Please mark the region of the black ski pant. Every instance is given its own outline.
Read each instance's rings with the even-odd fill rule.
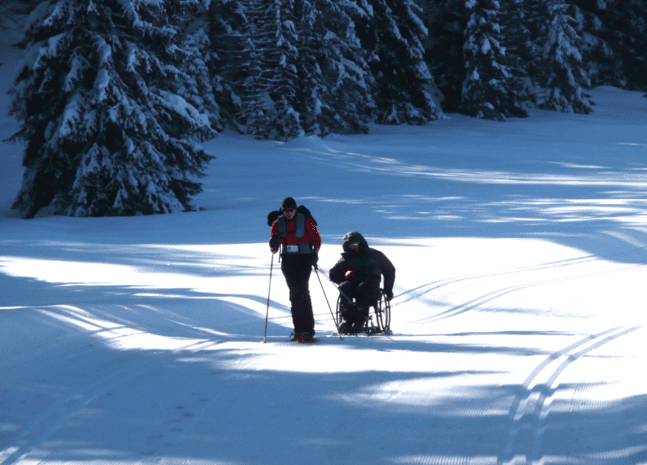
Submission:
[[[356,282],[351,280],[342,282],[339,286],[340,293],[342,297],[340,310],[342,318],[345,322],[356,325],[362,325],[369,313],[369,307],[376,305],[379,294],[379,283],[371,281]],[[344,295],[355,302],[347,303]]]
[[[309,253],[304,255],[286,256],[282,257],[281,269],[285,277],[289,290],[289,296],[291,304],[291,311],[295,334],[306,334],[310,336],[314,336],[315,332],[314,328],[315,324],[311,299],[309,292],[309,281],[312,269],[312,258]]]

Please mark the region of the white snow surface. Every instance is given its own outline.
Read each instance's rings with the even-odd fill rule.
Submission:
[[[196,202],[200,212],[125,218],[41,218],[22,221],[10,207],[20,187],[22,146],[0,143],[0,464],[417,464],[647,464],[646,310],[647,250],[647,101],[638,93],[604,87],[591,92],[597,105],[591,116],[532,110],[530,119],[492,122],[457,115],[419,127],[373,127],[371,135],[304,137],[285,143],[261,141],[226,132],[204,146],[215,156]],[[364,234],[371,245],[386,253],[397,268],[391,337],[336,337],[326,298],[334,305],[337,292],[322,274],[339,259],[341,237],[352,229]],[[320,344],[304,346],[286,342],[292,329],[286,283],[269,251],[266,217],[288,194],[313,212],[323,236],[319,273],[309,280]],[[6,48],[7,37],[0,46],[0,86],[8,89],[21,51]],[[18,124],[6,115],[10,97],[0,92],[0,140],[16,132]],[[272,271],[267,344],[262,340]]]

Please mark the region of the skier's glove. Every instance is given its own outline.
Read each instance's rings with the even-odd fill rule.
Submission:
[[[386,301],[390,301],[389,302],[393,299],[393,292],[391,291],[386,291],[385,294]]]
[[[272,252],[272,253],[276,253],[278,251],[279,247],[279,241],[278,236],[273,236],[269,241],[269,245]]]
[[[319,257],[318,258],[318,253],[314,252],[312,253],[311,254],[311,266],[312,266],[316,268],[317,266],[318,261]]]

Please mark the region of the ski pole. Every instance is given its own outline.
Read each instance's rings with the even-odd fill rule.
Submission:
[[[317,265],[314,265],[315,272],[320,283],[320,285],[328,306],[334,323],[337,330],[337,332],[340,338],[340,340],[344,340],[339,329],[338,323],[333,313],[322,283],[320,278],[319,276],[318,269]]]
[[[322,270],[323,273],[333,285],[347,301],[348,302],[352,302],[352,300],[340,289],[338,285],[331,280],[328,274],[324,271],[326,270]],[[318,267],[315,267],[315,271],[317,268]]]
[[[267,304],[266,316],[265,325],[264,339],[263,342],[266,343],[267,327],[268,324],[269,310],[270,299],[271,285],[273,266],[274,254],[272,254],[271,266],[270,270],[269,283],[268,295]]]

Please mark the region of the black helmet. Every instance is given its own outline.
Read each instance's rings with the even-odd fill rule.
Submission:
[[[282,201],[281,208],[281,212],[291,209],[296,210],[297,208],[297,204],[295,200],[291,197],[287,197]]]
[[[351,254],[356,254],[365,252],[368,248],[367,242],[361,234],[357,232],[348,232],[342,240],[342,245],[344,252]]]

